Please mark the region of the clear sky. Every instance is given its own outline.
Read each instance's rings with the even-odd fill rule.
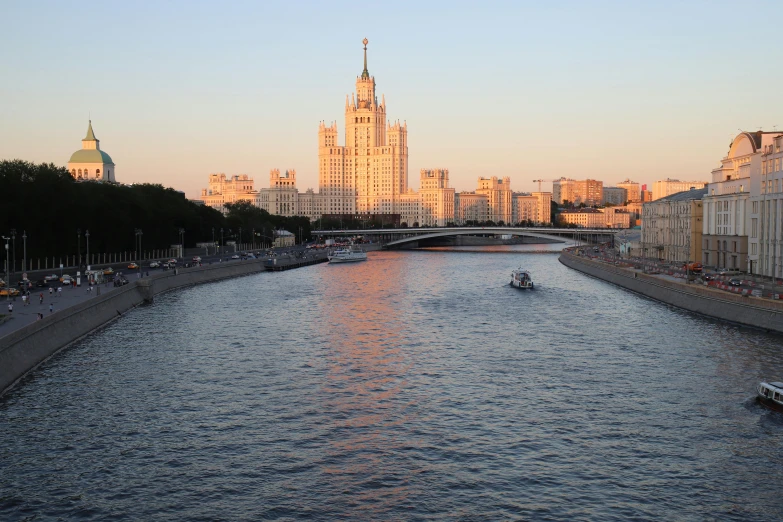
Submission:
[[[727,151],[731,139],[740,130],[783,129],[780,21],[781,2],[494,1],[305,2],[123,1],[86,2],[0,0],[0,158],[64,164],[81,143],[90,114],[96,135],[115,162],[119,182],[158,182],[198,197],[209,173],[251,174],[259,187],[267,187],[270,168],[296,168],[299,189],[317,188],[317,131],[319,121],[338,121],[341,144],[344,138],[344,103],[362,69],[362,38],[368,37],[368,67],[386,101],[389,119],[407,120],[409,135],[409,186],[418,190],[420,168],[449,168],[453,188],[474,190],[478,176],[511,176],[513,190],[535,190],[534,178],[600,178],[608,187],[626,178],[649,184],[659,179],[705,180]]]

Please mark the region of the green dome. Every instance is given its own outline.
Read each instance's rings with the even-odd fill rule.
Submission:
[[[82,149],[84,150],[79,150],[72,154],[69,163],[88,163],[109,164],[113,165],[113,161],[107,153],[97,149]]]

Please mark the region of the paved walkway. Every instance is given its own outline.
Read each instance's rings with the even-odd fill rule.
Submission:
[[[50,304],[53,305],[53,314],[97,296],[97,289],[94,285],[92,292],[88,292],[88,287],[84,285],[80,287],[63,287],[61,295],[58,296],[56,290],[50,297],[48,288],[36,288],[31,291],[31,303],[24,307],[21,295],[6,301],[6,296],[0,297],[0,315],[10,316],[4,322],[0,323],[0,340],[8,334],[36,321],[38,313],[43,313],[45,317],[50,315]],[[107,286],[100,285],[101,295],[116,289],[111,283]],[[13,312],[8,314],[8,302],[13,303]],[[43,293],[43,303],[39,304],[39,295]]]

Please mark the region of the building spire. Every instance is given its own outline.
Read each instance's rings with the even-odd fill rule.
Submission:
[[[364,37],[363,41],[364,47],[364,68],[362,73],[361,76],[362,79],[369,79],[369,75],[367,67],[367,49],[368,39]]]
[[[89,123],[86,138],[85,136],[84,140],[94,141],[96,140],[91,124],[91,120],[89,120]]]

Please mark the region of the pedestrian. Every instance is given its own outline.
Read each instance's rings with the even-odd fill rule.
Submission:
[[[13,311],[13,303],[9,302],[8,307],[8,311],[10,315]]]
[[[58,296],[61,296],[62,294],[62,286],[59,286],[57,292],[58,290]]]
[[[27,297],[26,295],[22,295],[23,306],[27,306]]]
[[[37,314],[37,320],[41,320],[43,316],[42,315],[40,312],[38,313]]]
[[[50,303],[50,305],[49,309],[50,313],[53,313],[53,303]]]
[[[49,287],[49,295],[52,296],[53,294],[53,288],[51,287]]]
[[[39,298],[39,304],[43,304],[44,297],[43,293],[40,293]]]

